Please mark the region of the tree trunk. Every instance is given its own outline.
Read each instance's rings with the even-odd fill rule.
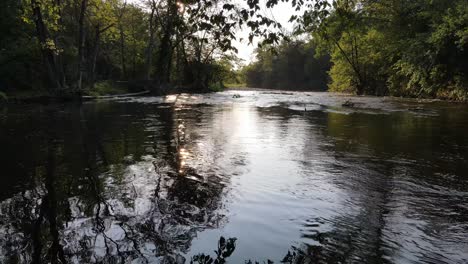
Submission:
[[[96,68],[97,58],[99,54],[100,42],[100,38],[101,34],[113,26],[113,24],[109,25],[102,29],[101,29],[99,23],[95,28],[95,34],[94,41],[95,45],[94,46],[91,64],[90,81],[90,88],[94,88],[94,86],[96,79]]]
[[[165,85],[169,83],[170,79],[170,67],[172,54],[171,33],[166,31],[161,41],[161,43],[159,53],[159,58],[157,66],[158,66],[159,80],[160,84],[161,84]]]
[[[121,79],[124,80],[127,78],[127,72],[126,68],[125,53],[124,55],[125,49],[125,39],[124,35],[123,26],[120,21],[119,29],[120,33],[120,44],[121,62]]]
[[[146,75],[145,73],[146,80],[150,80],[151,78],[152,57],[154,42],[154,15],[156,7],[154,0],[152,0],[151,3],[151,12],[149,22],[149,37],[147,50],[146,59]]]
[[[90,88],[94,88],[95,81],[96,77],[95,75],[96,69],[97,56],[98,56],[99,49],[100,31],[100,27],[101,26],[97,25],[95,31],[96,29],[95,35],[95,39],[94,41],[95,45],[93,50],[93,54],[91,66],[90,81]]]
[[[83,77],[85,70],[85,60],[84,55],[85,41],[85,37],[84,20],[87,7],[87,4],[88,0],[82,0],[79,21],[79,29],[78,50],[78,57],[79,55],[78,62],[78,80],[77,87],[79,91],[82,91],[82,87]]]
[[[366,87],[366,81],[362,76],[361,72],[359,68],[359,62],[357,58],[354,59],[354,56],[357,56],[357,50],[358,48],[356,43],[355,47],[352,43],[352,49],[353,49],[351,53],[353,59],[350,58],[341,46],[337,40],[333,40],[336,46],[337,46],[341,53],[345,58],[348,63],[349,63],[355,74],[358,82],[356,85],[356,93],[361,96],[364,92]],[[354,49],[356,49],[356,54],[354,50]]]
[[[170,77],[172,61],[172,37],[174,34],[175,29],[174,26],[174,19],[177,14],[177,7],[176,3],[172,0],[168,0],[168,13],[166,23],[164,28],[164,32],[159,51],[159,57],[157,65],[158,69],[159,77],[159,84],[162,86],[167,86],[170,81]]]
[[[31,0],[31,4],[33,15],[34,22],[35,22],[38,39],[41,47],[41,52],[43,57],[47,72],[49,80],[51,84],[55,91],[62,89],[63,87],[61,83],[60,76],[58,75],[56,61],[55,62],[53,51],[48,48],[48,35],[46,27],[44,23],[42,13],[39,5],[36,0]]]

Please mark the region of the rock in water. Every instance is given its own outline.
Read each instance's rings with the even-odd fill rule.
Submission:
[[[351,102],[352,101],[348,100],[341,105],[344,107],[354,107],[355,105],[355,103]]]

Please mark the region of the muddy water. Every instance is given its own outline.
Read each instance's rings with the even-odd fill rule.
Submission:
[[[227,260],[231,263],[271,260],[278,264],[289,252],[296,254],[295,262],[305,263],[468,263],[468,107],[461,104],[366,97],[352,97],[323,93],[300,93],[261,91],[230,91],[216,94],[133,98],[124,98],[74,105],[11,105],[0,110],[0,263],[60,262],[75,263],[133,263],[186,262],[199,253],[214,255],[220,237],[237,238],[235,250]],[[349,100],[353,107],[341,106]]]

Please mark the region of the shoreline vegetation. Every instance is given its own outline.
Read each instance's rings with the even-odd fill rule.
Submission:
[[[304,12],[299,15],[292,15],[290,20],[295,26],[293,32],[286,32],[279,23],[262,14],[261,9],[274,7],[279,1],[269,0],[265,6],[257,0],[249,1],[247,5],[226,3],[216,0],[188,2],[171,0],[143,0],[139,3],[129,3],[123,0],[82,0],[67,2],[48,0],[5,0],[0,17],[0,102],[20,102],[81,100],[82,96],[95,97],[149,91],[153,96],[181,92],[192,93],[208,92],[243,87],[341,92],[363,95],[437,99],[468,102],[468,7],[464,0],[413,0],[370,1],[362,0],[307,1],[286,1]],[[238,51],[234,44],[238,30],[247,31],[250,44],[259,39],[254,60],[248,64],[237,56]]]
[[[130,92],[127,90],[119,90],[118,93],[85,95],[78,98],[74,96],[70,97],[51,95],[46,92],[42,93],[38,92],[30,94],[26,93],[17,94],[10,97],[0,93],[0,105],[19,104],[46,104],[53,103],[76,102],[93,101],[103,99],[109,99],[121,97],[135,96],[139,97],[154,96],[149,90],[144,90],[137,92]],[[371,95],[357,95],[353,93],[345,92],[321,91],[309,91],[289,89],[278,89],[258,88],[248,87],[243,84],[229,84],[219,91],[210,91],[196,92],[199,93],[208,93],[224,91],[267,91],[276,94],[291,94],[292,92],[299,93],[314,92],[327,93],[350,98],[341,106],[345,107],[356,108],[361,108],[360,106],[354,104],[353,97],[357,98],[362,96],[367,97],[380,97],[386,100],[407,100],[411,102],[425,103],[448,102],[460,104],[464,104],[468,103],[468,100],[455,100],[447,98],[431,98],[394,96],[390,95],[381,96]],[[186,93],[186,90],[180,89],[181,90],[173,89],[164,94],[159,94],[156,96],[161,96],[175,94]]]

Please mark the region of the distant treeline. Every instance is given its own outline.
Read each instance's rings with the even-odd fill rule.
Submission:
[[[321,76],[326,64],[324,54],[331,57],[331,68],[328,73],[329,77],[328,89],[332,91],[342,91],[360,94],[405,96],[416,97],[434,97],[458,100],[468,100],[468,4],[466,0],[388,0],[384,1],[366,0],[336,0],[331,2],[319,1],[321,8],[310,9],[303,17],[293,17],[297,26],[296,33],[312,36],[312,44],[308,45],[293,43],[280,45],[278,55],[269,54],[261,48],[257,53],[257,61],[248,66],[245,72],[248,85],[271,88],[298,88],[317,89],[317,83],[323,82],[326,78]]]
[[[269,46],[256,49],[256,60],[243,69],[243,73],[248,87],[290,90],[319,90],[323,91],[327,89],[328,76],[327,72],[330,68],[330,61],[328,55],[316,56],[315,47],[310,43],[303,41],[282,41],[280,45],[274,49]]]

